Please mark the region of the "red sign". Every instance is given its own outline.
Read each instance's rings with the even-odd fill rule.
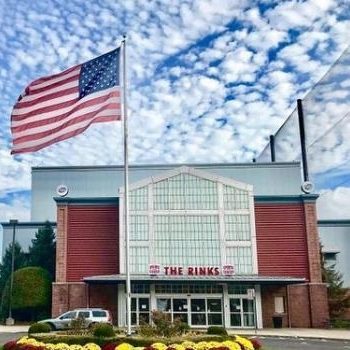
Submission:
[[[235,274],[234,266],[232,265],[224,265],[222,268],[222,274],[226,276],[230,276]]]
[[[149,274],[152,275],[156,275],[160,274],[160,265],[158,264],[150,264],[149,267]]]
[[[176,275],[203,276],[216,276],[220,274],[220,270],[219,267],[211,266],[190,266],[185,268],[181,266],[165,266],[164,269],[164,274],[173,276]]]

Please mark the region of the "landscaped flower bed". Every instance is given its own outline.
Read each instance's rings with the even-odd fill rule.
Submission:
[[[137,347],[125,342],[119,343],[106,341],[102,347],[95,343],[89,342],[83,345],[73,344],[69,345],[66,343],[62,342],[54,344],[52,343],[48,343],[27,337],[23,337],[17,341],[13,341],[9,342],[4,345],[4,350],[252,350],[260,348],[260,344],[255,341],[251,341],[246,338],[238,336],[233,336],[230,340],[218,341],[205,341],[195,342],[186,340],[181,342],[170,344],[165,344],[162,342],[156,342],[144,347]]]

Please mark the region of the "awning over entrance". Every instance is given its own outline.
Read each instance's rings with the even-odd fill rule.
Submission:
[[[168,283],[179,282],[206,282],[237,283],[271,284],[284,284],[282,285],[292,284],[305,283],[307,279],[303,278],[280,276],[245,275],[223,276],[224,275],[214,276],[191,276],[185,275],[181,276],[175,275],[174,276],[168,275],[158,275],[154,276],[148,275],[135,275],[131,275],[131,280],[134,282],[157,283],[158,282],[163,283],[170,282]],[[90,276],[83,279],[85,283],[122,283],[126,281],[126,275],[122,274],[116,274],[114,275],[110,275]]]

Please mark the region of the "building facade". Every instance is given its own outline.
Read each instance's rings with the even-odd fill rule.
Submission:
[[[298,163],[282,163],[254,164],[171,166],[139,166],[130,168],[130,266],[131,275],[132,321],[135,326],[142,320],[149,320],[152,309],[168,312],[173,319],[180,318],[194,328],[220,325],[231,328],[272,327],[274,315],[282,318],[283,326],[296,327],[324,327],[327,323],[328,315],[326,286],[321,282],[321,276],[316,207],[316,195],[302,193],[300,189],[300,168]],[[53,286],[53,315],[78,307],[104,307],[111,310],[118,325],[125,326],[125,282],[126,278],[125,257],[125,238],[123,220],[124,197],[121,168],[117,167],[73,168],[33,168],[33,181],[41,189],[32,195],[33,201],[39,201],[44,194],[48,197],[58,185],[65,184],[68,194],[62,197],[56,195],[50,206],[57,206],[57,249],[56,280]],[[41,213],[37,208],[32,208],[32,213]]]

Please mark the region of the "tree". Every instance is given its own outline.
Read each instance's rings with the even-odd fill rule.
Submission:
[[[51,284],[52,280],[48,271],[40,267],[26,267],[16,271],[14,274],[12,301],[12,308],[15,318],[21,320],[36,320],[42,317],[46,317],[50,314],[51,304]],[[2,310],[7,310],[9,304],[10,280],[7,281],[3,294],[2,301]]]
[[[29,266],[38,266],[43,268],[47,270],[50,274],[54,280],[55,273],[56,249],[55,234],[51,225],[48,220],[43,227],[38,229],[35,235],[35,239],[32,239],[32,244],[29,250]]]
[[[336,319],[341,317],[345,313],[346,309],[350,307],[350,294],[348,289],[343,287],[343,277],[341,273],[336,270],[335,264],[329,265],[325,263],[323,254],[321,254],[321,262],[322,276],[323,282],[327,284],[328,298],[329,311],[331,319]]]
[[[2,262],[0,265],[0,292],[2,293],[3,290],[7,281],[11,277],[12,261],[12,242],[6,249]],[[27,255],[23,251],[21,247],[17,241],[15,241],[14,248],[14,271],[20,268],[27,266],[28,262]]]

